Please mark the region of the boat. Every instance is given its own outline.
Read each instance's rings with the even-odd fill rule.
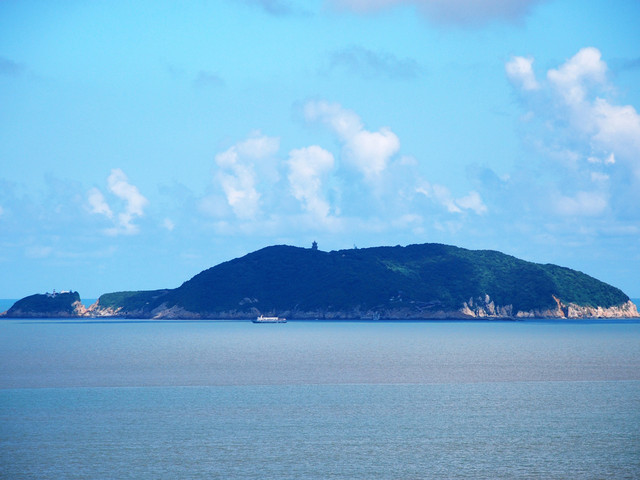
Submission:
[[[267,316],[261,315],[256,318],[257,319],[252,320],[253,323],[286,323],[287,319],[283,317],[273,316]]]

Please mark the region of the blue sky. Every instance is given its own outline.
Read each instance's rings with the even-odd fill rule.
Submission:
[[[41,291],[75,289],[86,299],[111,291],[175,287],[205,268],[275,243],[309,247],[314,239],[323,250],[370,246],[438,242],[474,249],[494,249],[532,261],[576,268],[619,287],[635,298],[640,292],[640,1],[508,0],[306,0],[97,1],[6,1],[0,2],[0,269],[0,297],[17,298]]]

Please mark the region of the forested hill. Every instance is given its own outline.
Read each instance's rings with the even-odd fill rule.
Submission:
[[[636,316],[637,312],[622,291],[583,273],[556,265],[531,263],[496,251],[475,251],[439,244],[421,244],[402,247],[380,247],[327,252],[289,246],[271,246],[205,270],[176,289],[106,294],[100,298],[94,313],[146,317],[201,318],[250,318],[258,314],[286,315],[295,318],[444,318],[548,316],[554,317],[581,316]]]
[[[80,296],[78,292],[70,292],[70,291],[58,293],[54,293],[38,294],[31,295],[16,302],[4,315],[11,317],[39,318],[46,317],[72,317],[85,315],[86,310],[80,300]]]

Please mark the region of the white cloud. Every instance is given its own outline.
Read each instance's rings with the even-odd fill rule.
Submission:
[[[225,194],[227,202],[237,217],[243,219],[253,219],[260,211],[261,194],[257,191],[256,161],[262,161],[274,155],[279,148],[279,139],[263,135],[258,132],[254,132],[251,137],[244,141],[238,143],[215,157],[215,161],[220,169],[216,177]]]
[[[233,173],[229,174],[225,173],[219,173],[218,179],[226,196],[228,204],[239,218],[252,218],[256,216],[259,211],[260,194],[255,187],[255,177],[252,167],[242,165],[238,165],[233,168]]]
[[[321,121],[330,127],[344,143],[343,153],[346,160],[361,172],[367,181],[375,181],[385,171],[391,157],[397,153],[400,147],[399,138],[386,126],[375,132],[365,130],[359,117],[353,112],[345,109],[337,103],[330,103],[322,101],[312,101],[305,105],[305,116],[308,121]]]
[[[137,217],[144,216],[144,208],[148,205],[148,201],[139,191],[137,187],[129,183],[128,179],[124,172],[120,169],[113,169],[108,177],[107,182],[109,191],[124,202],[124,209],[114,220],[114,213],[100,190],[96,188],[91,189],[88,193],[88,201],[91,213],[102,215],[114,221],[115,227],[106,230],[107,233],[112,235],[123,234],[134,234],[139,232],[138,226],[131,222]]]
[[[592,139],[603,148],[612,152],[604,163],[615,164],[615,153],[622,158],[627,158],[632,161],[636,175],[640,176],[640,116],[633,106],[628,105],[624,106],[611,105],[605,99],[597,98],[594,103],[591,110],[596,128]]]
[[[526,15],[532,6],[541,0],[407,0],[328,0],[330,4],[339,9],[345,9],[360,13],[374,12],[387,8],[403,5],[415,6],[421,13],[434,22],[450,25],[482,25],[497,20],[517,21]]]
[[[564,99],[567,104],[572,105],[577,105],[584,101],[589,84],[600,84],[604,83],[606,76],[607,66],[601,59],[601,54],[598,49],[591,47],[587,47],[582,49],[573,57],[562,65],[557,69],[552,69],[547,72],[547,78],[554,88]]]
[[[88,197],[88,201],[91,208],[91,213],[100,214],[104,215],[109,218],[113,218],[113,213],[111,209],[107,203],[104,196],[101,191],[96,188],[94,188],[89,191]]]
[[[311,146],[305,148],[292,150],[289,155],[289,173],[288,177],[293,195],[298,200],[303,203],[306,210],[319,219],[326,219],[330,212],[330,205],[324,198],[322,192],[322,177],[332,170],[334,163],[334,159],[332,154],[318,146]]]
[[[261,159],[272,156],[279,150],[280,142],[278,138],[262,135],[260,131],[254,131],[249,138],[242,142],[239,142],[235,147],[239,155],[253,159]]]
[[[525,90],[536,90],[540,88],[540,86],[536,79],[532,68],[533,58],[529,57],[528,58],[522,57],[514,57],[511,61],[506,64],[505,69],[508,76],[513,82],[517,83]]]
[[[618,157],[629,167],[635,176],[640,180],[640,115],[632,105],[614,105],[606,98],[606,94],[613,89],[606,80],[607,66],[601,58],[601,54],[596,48],[588,47],[583,49],[557,69],[548,70],[549,88],[563,100],[559,114],[567,117],[575,134],[585,136],[590,141],[588,146],[606,155],[605,164],[613,165]]]
[[[610,153],[606,158],[600,158],[596,156],[591,156],[587,158],[587,162],[591,164],[600,164],[611,165],[615,164],[615,157],[614,153]]]
[[[467,196],[455,199],[448,188],[442,185],[436,184],[431,184],[428,182],[424,181],[416,188],[416,192],[421,194],[433,200],[437,203],[446,208],[449,213],[461,213],[465,210],[470,210],[479,215],[485,214],[488,210],[486,206],[483,202],[478,192],[474,191],[470,192]]]
[[[461,208],[471,210],[480,215],[487,213],[488,210],[486,206],[483,202],[478,192],[472,190],[467,196],[457,199],[456,202]]]
[[[556,166],[565,167],[565,172],[560,171],[557,188],[580,193],[568,195],[560,195],[555,198],[554,211],[563,215],[598,215],[606,212],[612,220],[619,214],[621,218],[628,218],[632,210],[628,206],[637,203],[640,197],[640,115],[632,105],[617,105],[612,100],[615,89],[607,77],[608,68],[597,48],[587,47],[581,49],[574,55],[556,68],[548,70],[545,83],[540,82],[534,98],[525,80],[513,82],[520,88],[527,107],[535,110],[535,122],[528,123],[530,143],[541,145],[540,150],[551,160],[556,160]],[[519,77],[530,78],[526,67],[518,69],[507,63],[506,70],[512,80],[519,78],[517,72],[525,72]],[[598,185],[599,191],[589,192],[594,183]],[[539,136],[531,142],[533,131]],[[633,217],[638,218],[638,209]]]
[[[461,213],[462,211],[453,198],[451,193],[448,188],[441,185],[436,184],[431,186],[431,195],[435,200],[446,208],[448,212],[453,213]]]
[[[358,115],[354,112],[343,108],[337,103],[331,103],[324,101],[310,101],[304,107],[304,113],[307,121],[321,121],[329,126],[343,141],[347,141],[364,128]]]
[[[148,203],[148,200],[142,195],[140,193],[137,187],[129,183],[128,179],[124,172],[120,169],[113,169],[107,180],[109,190],[116,196],[125,201],[126,204],[125,213],[132,216],[142,216],[144,213],[144,209]]]
[[[558,196],[555,201],[555,205],[558,213],[565,216],[594,216],[602,214],[607,209],[608,201],[605,194],[601,192],[588,192],[580,191],[574,197],[564,196]]]
[[[364,130],[359,132],[346,143],[345,148],[347,156],[354,165],[361,170],[367,179],[372,179],[378,177],[387,167],[389,160],[399,149],[399,139],[389,128],[383,127],[377,132],[372,132]]]
[[[127,177],[121,169],[113,169],[108,179],[108,188],[112,193],[125,202],[125,210],[118,215],[119,230],[123,233],[137,233],[139,226],[132,224],[133,218],[143,216],[144,210],[148,203],[148,201],[139,191],[137,187],[129,183]]]
[[[608,165],[612,165],[615,164],[615,158],[614,153],[610,153],[608,157],[604,160],[604,163]]]

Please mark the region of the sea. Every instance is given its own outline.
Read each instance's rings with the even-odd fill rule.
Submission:
[[[640,479],[640,322],[634,320],[594,321],[506,321],[334,322],[290,321],[285,324],[254,324],[248,321],[52,320],[0,320],[0,479],[13,479],[511,479]]]

